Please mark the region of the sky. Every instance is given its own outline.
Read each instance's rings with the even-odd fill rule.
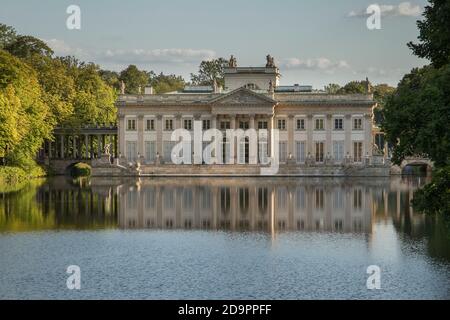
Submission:
[[[158,0],[94,0],[2,0],[0,8],[0,22],[14,27],[19,34],[33,35],[47,42],[57,55],[73,55],[82,60],[94,62],[105,69],[120,71],[130,64],[134,64],[143,69],[182,75],[186,80],[190,80],[190,73],[195,73],[201,61],[221,57],[228,58],[232,54],[237,58],[238,66],[264,66],[267,54],[274,56],[282,76],[280,81],[282,85],[311,85],[316,89],[322,89],[324,85],[331,83],[345,84],[350,81],[369,78],[372,83],[386,83],[395,86],[405,73],[428,62],[412,55],[406,44],[417,39],[418,33],[416,22],[420,18],[427,1],[423,0],[408,1],[382,0],[377,3],[381,9],[381,29],[368,30],[366,8],[376,2],[363,0],[279,0],[275,1],[255,0]],[[65,12],[70,5],[78,5],[81,12],[81,29],[73,30],[67,29],[66,22],[70,14]]]

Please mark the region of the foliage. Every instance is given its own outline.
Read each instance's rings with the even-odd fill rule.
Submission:
[[[224,68],[228,65],[228,61],[223,58],[220,58],[207,61],[202,61],[199,67],[199,70],[197,74],[191,74],[191,80],[194,85],[212,85],[215,79],[218,85],[224,87],[225,83],[224,82]]]
[[[31,57],[36,54],[43,56],[51,57],[54,53],[52,49],[43,41],[37,38],[30,36],[24,36],[20,35],[15,38],[15,40],[6,45],[3,49],[9,52],[13,55],[20,58],[27,58]]]
[[[125,89],[125,93],[130,94],[139,94],[139,89],[140,87],[143,94],[144,87],[148,85],[150,81],[150,73],[144,70],[140,70],[134,65],[129,65],[128,67],[120,72],[119,80],[124,82],[126,85]]]
[[[341,87],[339,84],[331,83],[323,88],[329,94],[337,94]]]
[[[420,33],[418,38],[420,41],[417,45],[412,42],[408,43],[409,48],[411,48],[416,56],[423,58],[429,59],[434,67],[439,68],[450,63],[450,1],[446,0],[429,0],[430,4],[425,7],[424,18],[422,21],[418,21],[417,24]]]
[[[6,158],[9,164],[19,166],[25,168],[32,166],[34,157],[44,140],[51,137],[51,134],[54,124],[51,119],[50,108],[42,101],[42,91],[38,81],[36,73],[33,69],[23,62],[0,49],[0,117],[3,121],[0,122],[0,155]]]
[[[449,128],[450,118],[450,64],[439,69],[428,66],[421,69],[413,69],[411,73],[404,76],[399,85],[395,94],[388,98],[383,113],[385,120],[382,127],[387,136],[388,141],[394,146],[393,161],[398,164],[406,157],[423,154],[428,156],[435,162],[436,166],[444,166],[449,164],[450,156],[450,132]]]
[[[5,47],[6,46],[15,41],[17,36],[15,29],[13,27],[0,23],[0,49],[4,49]]]
[[[426,213],[434,213],[443,214],[450,217],[450,166],[447,166],[441,169],[440,169],[434,173],[433,178],[431,183],[427,184],[424,188],[420,190],[415,193],[413,203],[415,208],[420,211]]]
[[[154,75],[151,79],[150,84],[153,88],[156,94],[161,94],[174,91],[178,91],[184,89],[186,83],[183,78],[184,77],[173,75],[174,74],[166,75],[162,73],[158,75]]]
[[[91,175],[91,168],[88,164],[84,163],[75,163],[70,169],[70,173],[72,177],[86,177]]]

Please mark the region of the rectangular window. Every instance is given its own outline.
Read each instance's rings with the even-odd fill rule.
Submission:
[[[324,130],[324,119],[320,118],[315,120],[315,130]]]
[[[259,121],[258,124],[258,129],[268,129],[268,122],[266,121]]]
[[[127,122],[127,130],[130,131],[136,131],[136,120],[134,119],[128,119]]]
[[[267,164],[268,162],[268,150],[267,139],[266,139],[262,138],[264,139],[259,139],[258,144],[258,155],[259,159],[258,159],[260,164]]]
[[[324,162],[324,142],[316,142],[315,146],[316,162],[320,163]]]
[[[145,160],[149,162],[153,162],[155,160],[156,156],[156,145],[154,141],[146,141],[145,144]]]
[[[126,144],[126,156],[128,161],[135,161],[137,158],[137,145],[136,141],[127,141]]]
[[[281,163],[285,163],[287,160],[287,142],[280,142],[279,145],[279,160]]]
[[[358,163],[362,162],[362,153],[363,143],[361,142],[354,142],[354,162],[358,162]]]
[[[154,124],[154,120],[152,119],[147,119],[146,122],[146,131],[154,131],[155,129]]]
[[[245,121],[240,121],[239,124],[239,128],[245,130],[249,129],[249,122]]]
[[[297,163],[304,163],[305,161],[305,142],[303,141],[297,141],[296,144],[296,157]]]
[[[361,130],[363,129],[362,124],[362,119],[360,118],[356,118],[354,119],[353,120],[353,129],[356,130]]]
[[[343,119],[341,118],[337,118],[339,119],[334,119],[334,130],[342,130],[344,129],[343,124]]]
[[[184,129],[191,131],[192,129],[192,120],[190,119],[185,119],[184,122]]]
[[[305,130],[305,119],[297,119],[296,126],[297,131],[301,131]]]
[[[170,141],[164,141],[164,148],[163,152],[164,160],[166,163],[170,163],[172,162],[171,157],[173,147],[174,147],[176,142]]]
[[[211,127],[211,121],[209,120],[202,120],[202,129],[205,130],[209,130]]]
[[[173,120],[171,119],[166,119],[165,122],[165,131],[169,131],[173,130]]]
[[[282,131],[285,131],[286,129],[286,120],[284,119],[279,119],[277,123],[278,123],[278,129]]]
[[[220,124],[221,131],[222,130],[230,129],[230,122],[228,121],[223,121]]]
[[[342,162],[342,161],[344,157],[344,141],[334,141],[333,144],[333,152],[334,160],[337,162]]]

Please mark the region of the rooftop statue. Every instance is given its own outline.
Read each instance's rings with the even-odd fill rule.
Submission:
[[[277,67],[275,65],[274,59],[270,54],[266,56],[266,60],[267,60],[266,64],[266,68],[273,68]]]
[[[229,61],[229,65],[227,65],[231,68],[236,68],[237,66],[237,61],[236,59],[232,54]]]
[[[125,94],[125,84],[123,80],[122,80],[120,84],[120,90],[121,94]]]

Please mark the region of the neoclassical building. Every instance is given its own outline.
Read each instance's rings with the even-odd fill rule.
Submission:
[[[267,158],[273,157],[276,149],[278,154],[281,174],[321,174],[342,175],[351,174],[353,168],[357,168],[360,173],[372,170],[375,175],[385,175],[384,162],[373,157],[373,109],[376,105],[368,83],[366,94],[335,95],[312,90],[311,86],[279,86],[280,73],[271,56],[267,56],[267,64],[261,67],[237,67],[236,59],[232,56],[224,74],[225,85],[223,89],[215,85],[208,87],[186,87],[183,91],[166,94],[153,94],[152,88],[145,88],[144,93],[136,95],[124,94],[124,87],[117,101],[119,120],[118,124],[120,163],[126,165],[139,163],[142,174],[156,174],[258,174],[258,168],[267,164]],[[177,166],[172,164],[172,151],[177,142],[171,140],[172,131],[182,128],[193,133],[195,123],[201,123],[202,130],[217,129],[224,133],[229,129],[255,130],[267,132],[267,138],[259,139],[256,145],[246,137],[232,142],[224,136],[218,143],[216,164],[207,164],[193,161],[202,155],[195,149],[192,153],[193,163]],[[279,142],[272,140],[273,129],[278,129]],[[210,143],[204,142],[204,147]]]

